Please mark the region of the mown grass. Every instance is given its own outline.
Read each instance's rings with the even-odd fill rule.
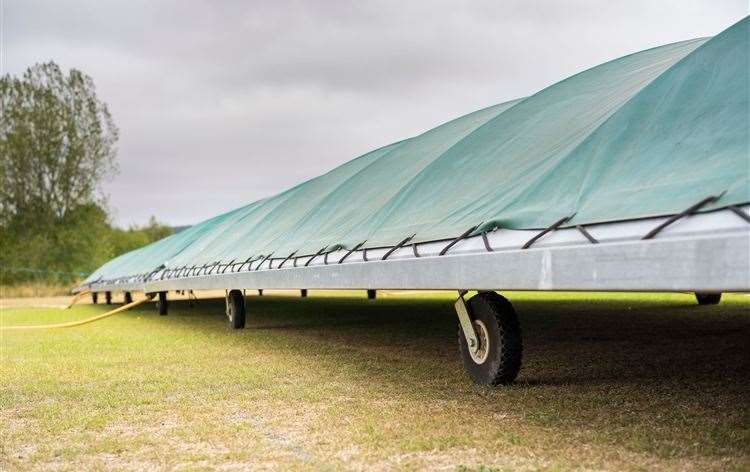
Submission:
[[[172,303],[169,316],[159,317],[151,305],[84,327],[53,331],[1,332],[0,338],[0,469],[156,469],[439,470],[557,470],[578,469],[641,470],[747,470],[750,466],[750,298],[742,295],[726,296],[719,307],[698,307],[690,295],[507,293],[519,312],[525,339],[524,366],[517,384],[502,389],[473,386],[464,373],[457,354],[455,317],[448,294],[408,294],[392,292],[378,299],[315,296],[305,299],[280,296],[248,297],[249,329],[233,332],[226,328],[222,299]],[[82,305],[71,310],[22,308],[4,309],[0,315],[1,325],[35,324],[87,317],[105,310],[103,306]]]

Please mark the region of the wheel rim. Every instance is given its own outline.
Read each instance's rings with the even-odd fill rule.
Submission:
[[[469,353],[473,361],[477,364],[481,365],[486,361],[489,355],[490,346],[489,345],[489,337],[487,329],[484,323],[480,320],[474,320],[473,322],[474,328],[478,342],[478,345],[476,349],[469,348]]]

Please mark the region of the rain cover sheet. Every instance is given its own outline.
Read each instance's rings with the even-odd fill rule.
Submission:
[[[162,265],[171,268],[235,261],[261,255],[313,254],[325,246],[350,248],[366,240],[365,247],[391,246],[414,233],[413,242],[449,239],[480,223],[514,229],[544,228],[563,217],[574,215],[567,226],[676,214],[708,196],[723,194],[708,210],[750,201],[748,122],[748,44],[750,16],[713,38],[690,40],[646,50],[597,66],[553,85],[533,95],[477,111],[414,137],[380,148],[273,197],[253,203],[195,225],[184,231],[109,261],[89,277],[86,282],[115,279],[149,272]]]

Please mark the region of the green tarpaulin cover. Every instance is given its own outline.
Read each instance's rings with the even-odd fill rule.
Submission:
[[[88,278],[86,282],[119,278],[149,272],[162,265],[173,268],[217,262],[242,261],[257,255],[313,254],[324,247],[339,245],[348,248],[366,240],[366,247],[390,246],[415,233],[412,243],[453,238],[479,223],[514,229],[544,228],[563,217],[575,215],[566,225],[600,223],[679,213],[707,196],[723,194],[708,210],[750,201],[748,122],[749,55],[748,51],[749,17],[713,38],[689,40],[632,54],[579,73],[530,96],[477,111],[412,138],[380,148],[273,197],[258,201],[195,225],[172,236],[108,262]]]

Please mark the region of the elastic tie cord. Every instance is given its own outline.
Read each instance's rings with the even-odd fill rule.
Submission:
[[[236,260],[236,258],[234,259],[232,259],[231,262],[228,263],[222,271],[221,274],[224,274],[227,270],[229,267],[229,266],[234,264]]]
[[[530,248],[533,244],[541,238],[548,233],[557,229],[563,224],[570,220],[576,214],[564,217],[558,220],[548,227],[543,230],[524,244],[521,249],[526,249]]]
[[[647,240],[654,237],[665,228],[681,218],[694,214],[701,208],[720,199],[724,195],[725,191],[715,196],[710,196],[693,205],[680,213],[677,214],[670,217],[658,226],[647,233],[641,240]]]
[[[240,272],[245,264],[249,263],[255,257],[251,255],[251,256],[246,259],[242,264],[241,263],[239,267],[237,270],[237,272]]]
[[[489,231],[485,229],[481,234],[482,239],[486,250],[489,252],[493,252],[493,250],[489,243],[488,237],[487,235]]]
[[[490,244],[488,236],[489,233],[501,228],[501,226],[497,223],[492,223],[485,228],[480,234],[485,248],[487,252],[494,252],[494,251]]]
[[[271,252],[261,260],[261,261],[258,265],[255,270],[256,271],[260,270],[260,269],[265,262],[273,255],[273,252]]]
[[[750,216],[743,211],[735,205],[731,205],[727,207],[727,208],[738,216],[742,219],[748,223],[750,223]]]
[[[442,256],[446,254],[450,248],[451,248],[456,244],[467,237],[477,229],[482,223],[474,226],[470,228],[453,240],[446,246],[440,251],[439,256]]]
[[[582,235],[586,237],[587,240],[593,244],[597,244],[600,242],[592,236],[586,229],[583,225],[577,225],[576,228]]]
[[[417,258],[421,257],[418,251],[417,244],[418,243],[414,243],[411,245],[413,252],[414,256]]]
[[[316,257],[320,255],[326,250],[327,246],[325,246],[318,251],[318,252],[308,259],[304,265],[305,267],[309,266],[309,265]]]
[[[261,255],[257,255],[259,256],[253,258],[249,263],[248,265],[247,272],[249,272],[253,270],[252,268],[252,264],[257,261],[261,259],[265,256]]]
[[[336,245],[335,245],[330,249],[324,253],[324,265],[328,265],[328,255],[342,248],[343,246],[339,244],[338,244]]]
[[[338,262],[338,264],[339,264],[343,263],[345,259],[346,259],[353,253],[365,244],[367,240],[364,240],[356,245],[343,256]]]
[[[297,251],[294,251],[285,258],[277,268],[277,269],[281,269],[284,264],[295,255]]]
[[[385,260],[394,252],[405,245],[405,244],[416,236],[416,233],[415,233],[399,242],[399,243],[390,249],[385,253],[381,259],[381,260]]]

